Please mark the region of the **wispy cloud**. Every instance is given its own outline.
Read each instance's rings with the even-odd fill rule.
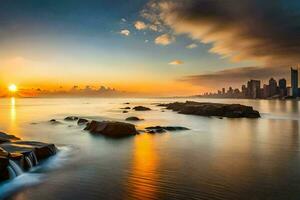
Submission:
[[[175,41],[175,37],[168,34],[163,34],[159,36],[155,39],[155,44],[157,44],[165,46],[169,45],[173,42]]]
[[[300,4],[295,1],[272,1],[250,0],[240,0],[237,4],[236,0],[153,0],[148,4],[148,8],[142,11],[142,16],[153,24],[161,24],[178,34],[184,34],[193,39],[203,43],[212,45],[210,52],[221,56],[230,58],[234,61],[253,60],[263,64],[294,64],[300,62]]]
[[[193,49],[198,47],[198,45],[194,43],[190,44],[185,47],[188,49]]]
[[[126,29],[122,30],[120,32],[121,35],[128,36],[130,35],[130,31]]]
[[[171,65],[181,65],[185,63],[181,60],[174,60],[168,63]]]

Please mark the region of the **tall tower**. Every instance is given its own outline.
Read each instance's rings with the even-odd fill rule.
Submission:
[[[291,68],[291,83],[292,91],[292,95],[294,98],[298,97],[298,69],[295,69]]]

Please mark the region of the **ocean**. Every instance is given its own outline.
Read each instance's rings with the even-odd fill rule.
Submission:
[[[0,185],[0,199],[23,200],[97,199],[233,199],[298,199],[300,195],[300,147],[299,143],[300,119],[300,101],[221,99],[185,99],[151,98],[147,99],[137,98],[25,98],[0,99],[0,131],[15,135],[25,140],[41,141],[55,144],[59,149],[59,153],[38,166],[16,178]],[[62,119],[71,115],[83,117],[87,119],[125,121],[125,117],[136,116],[145,120],[134,122],[138,130],[148,126],[165,125],[186,127],[191,130],[153,134],[143,133],[133,137],[121,139],[111,139],[101,136],[91,135],[75,122],[67,122]],[[262,117],[258,119],[233,119],[184,115],[168,110],[162,112],[162,107],[157,107],[154,103],[163,103],[190,100],[205,102],[237,103],[252,106],[261,113]],[[151,111],[139,112],[131,110],[127,113],[123,113],[121,108],[128,106],[132,107],[138,105],[150,107]],[[49,119],[55,119],[63,123],[55,125],[49,123]]]

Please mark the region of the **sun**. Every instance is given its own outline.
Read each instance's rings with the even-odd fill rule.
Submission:
[[[10,84],[12,85],[9,85],[8,89],[10,92],[15,93],[18,89],[16,85],[14,84]]]

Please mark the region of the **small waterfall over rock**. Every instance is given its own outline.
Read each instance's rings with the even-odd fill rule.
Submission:
[[[38,164],[38,161],[36,155],[34,151],[31,152],[25,156],[25,159],[29,169],[30,169]]]
[[[14,161],[13,160],[9,160],[8,170],[9,172],[10,178],[12,179],[22,174],[23,172],[23,171],[19,165]]]
[[[25,159],[29,169],[31,169],[33,166],[33,164],[30,158],[31,157],[25,156]]]

